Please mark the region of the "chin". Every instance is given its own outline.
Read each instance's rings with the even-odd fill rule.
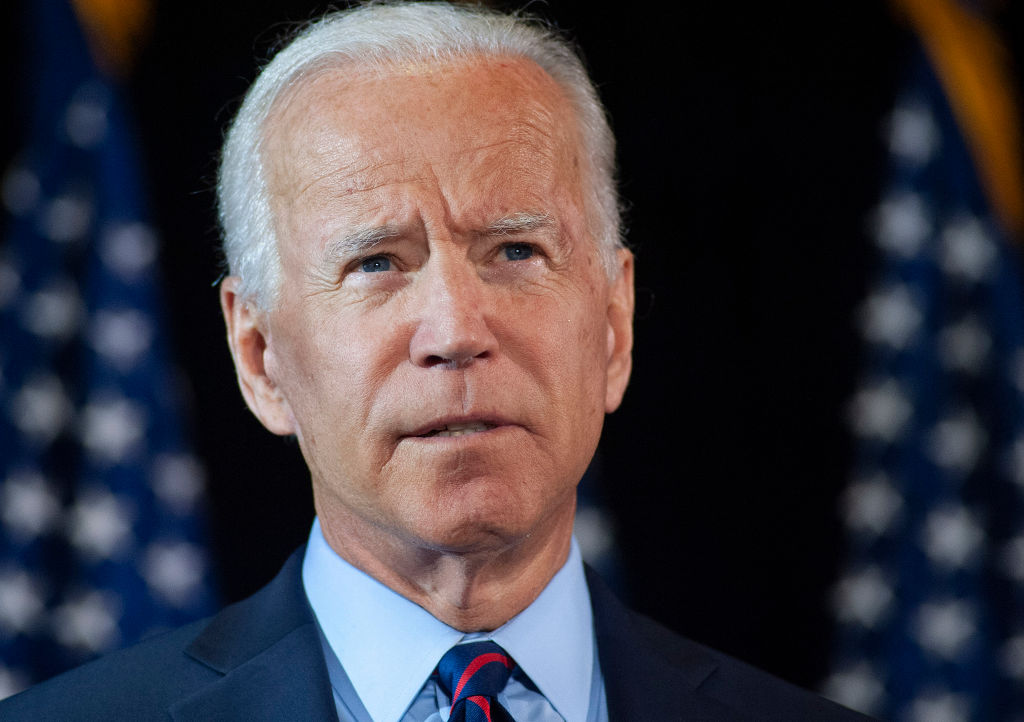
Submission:
[[[482,552],[493,553],[515,548],[530,538],[545,538],[554,534],[563,526],[571,532],[574,507],[573,502],[553,506],[542,504],[535,500],[533,504],[507,493],[497,493],[481,489],[481,494],[464,494],[456,507],[447,502],[421,505],[419,514],[407,519],[407,529],[416,530],[414,535],[423,541],[425,547],[439,551],[463,554]],[[569,520],[567,524],[559,523],[566,515]]]
[[[486,518],[482,519],[472,516],[464,519],[451,520],[439,525],[436,516],[430,526],[422,527],[416,535],[424,547],[441,552],[461,554],[484,553],[492,553],[514,547],[530,536],[529,525],[518,520]]]

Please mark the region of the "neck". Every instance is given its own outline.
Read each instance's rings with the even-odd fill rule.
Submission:
[[[325,540],[338,555],[398,593],[422,607],[437,619],[462,632],[490,631],[496,629],[530,605],[564,564],[569,554],[575,506],[574,499],[541,529],[518,538],[497,541],[492,537],[473,550],[448,550],[421,543],[400,539],[384,530],[317,505],[317,510]]]

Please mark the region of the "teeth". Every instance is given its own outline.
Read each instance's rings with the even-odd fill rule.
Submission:
[[[493,425],[480,422],[473,422],[469,423],[464,423],[448,424],[442,429],[435,430],[425,435],[431,437],[435,436],[446,437],[455,437],[483,431],[493,428]]]

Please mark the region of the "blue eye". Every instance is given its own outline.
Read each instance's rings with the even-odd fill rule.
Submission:
[[[374,256],[363,260],[360,265],[360,271],[367,273],[372,273],[388,271],[391,267],[391,260],[385,256]]]
[[[531,245],[524,243],[507,244],[504,248],[505,257],[510,261],[516,261],[529,259],[534,253],[534,249]]]

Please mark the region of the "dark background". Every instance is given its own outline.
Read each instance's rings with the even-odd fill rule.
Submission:
[[[579,43],[612,117],[617,136],[630,242],[637,253],[638,312],[633,380],[622,409],[609,418],[602,444],[602,491],[617,522],[626,594],[633,605],[681,632],[806,686],[818,684],[828,664],[831,633],[827,594],[843,558],[837,506],[853,453],[844,411],[857,379],[859,347],[854,317],[875,260],[864,229],[884,172],[882,128],[911,39],[881,2],[712,2],[665,5],[552,0],[530,8],[566,29]],[[195,444],[207,468],[214,553],[225,599],[235,600],[262,585],[307,533],[312,514],[308,477],[295,444],[268,435],[248,413],[236,387],[213,286],[220,272],[212,188],[220,137],[258,65],[290,25],[324,11],[323,2],[231,0],[200,4],[159,2],[149,41],[127,86],[141,132],[155,223],[162,233],[170,335],[194,393],[190,408]],[[19,2],[3,8],[5,67],[18,69]],[[18,145],[17,114],[6,113],[1,134],[5,161]],[[1021,3],[1000,12],[999,25],[1012,39],[1020,37]],[[4,79],[4,97],[17,97],[21,72]]]

